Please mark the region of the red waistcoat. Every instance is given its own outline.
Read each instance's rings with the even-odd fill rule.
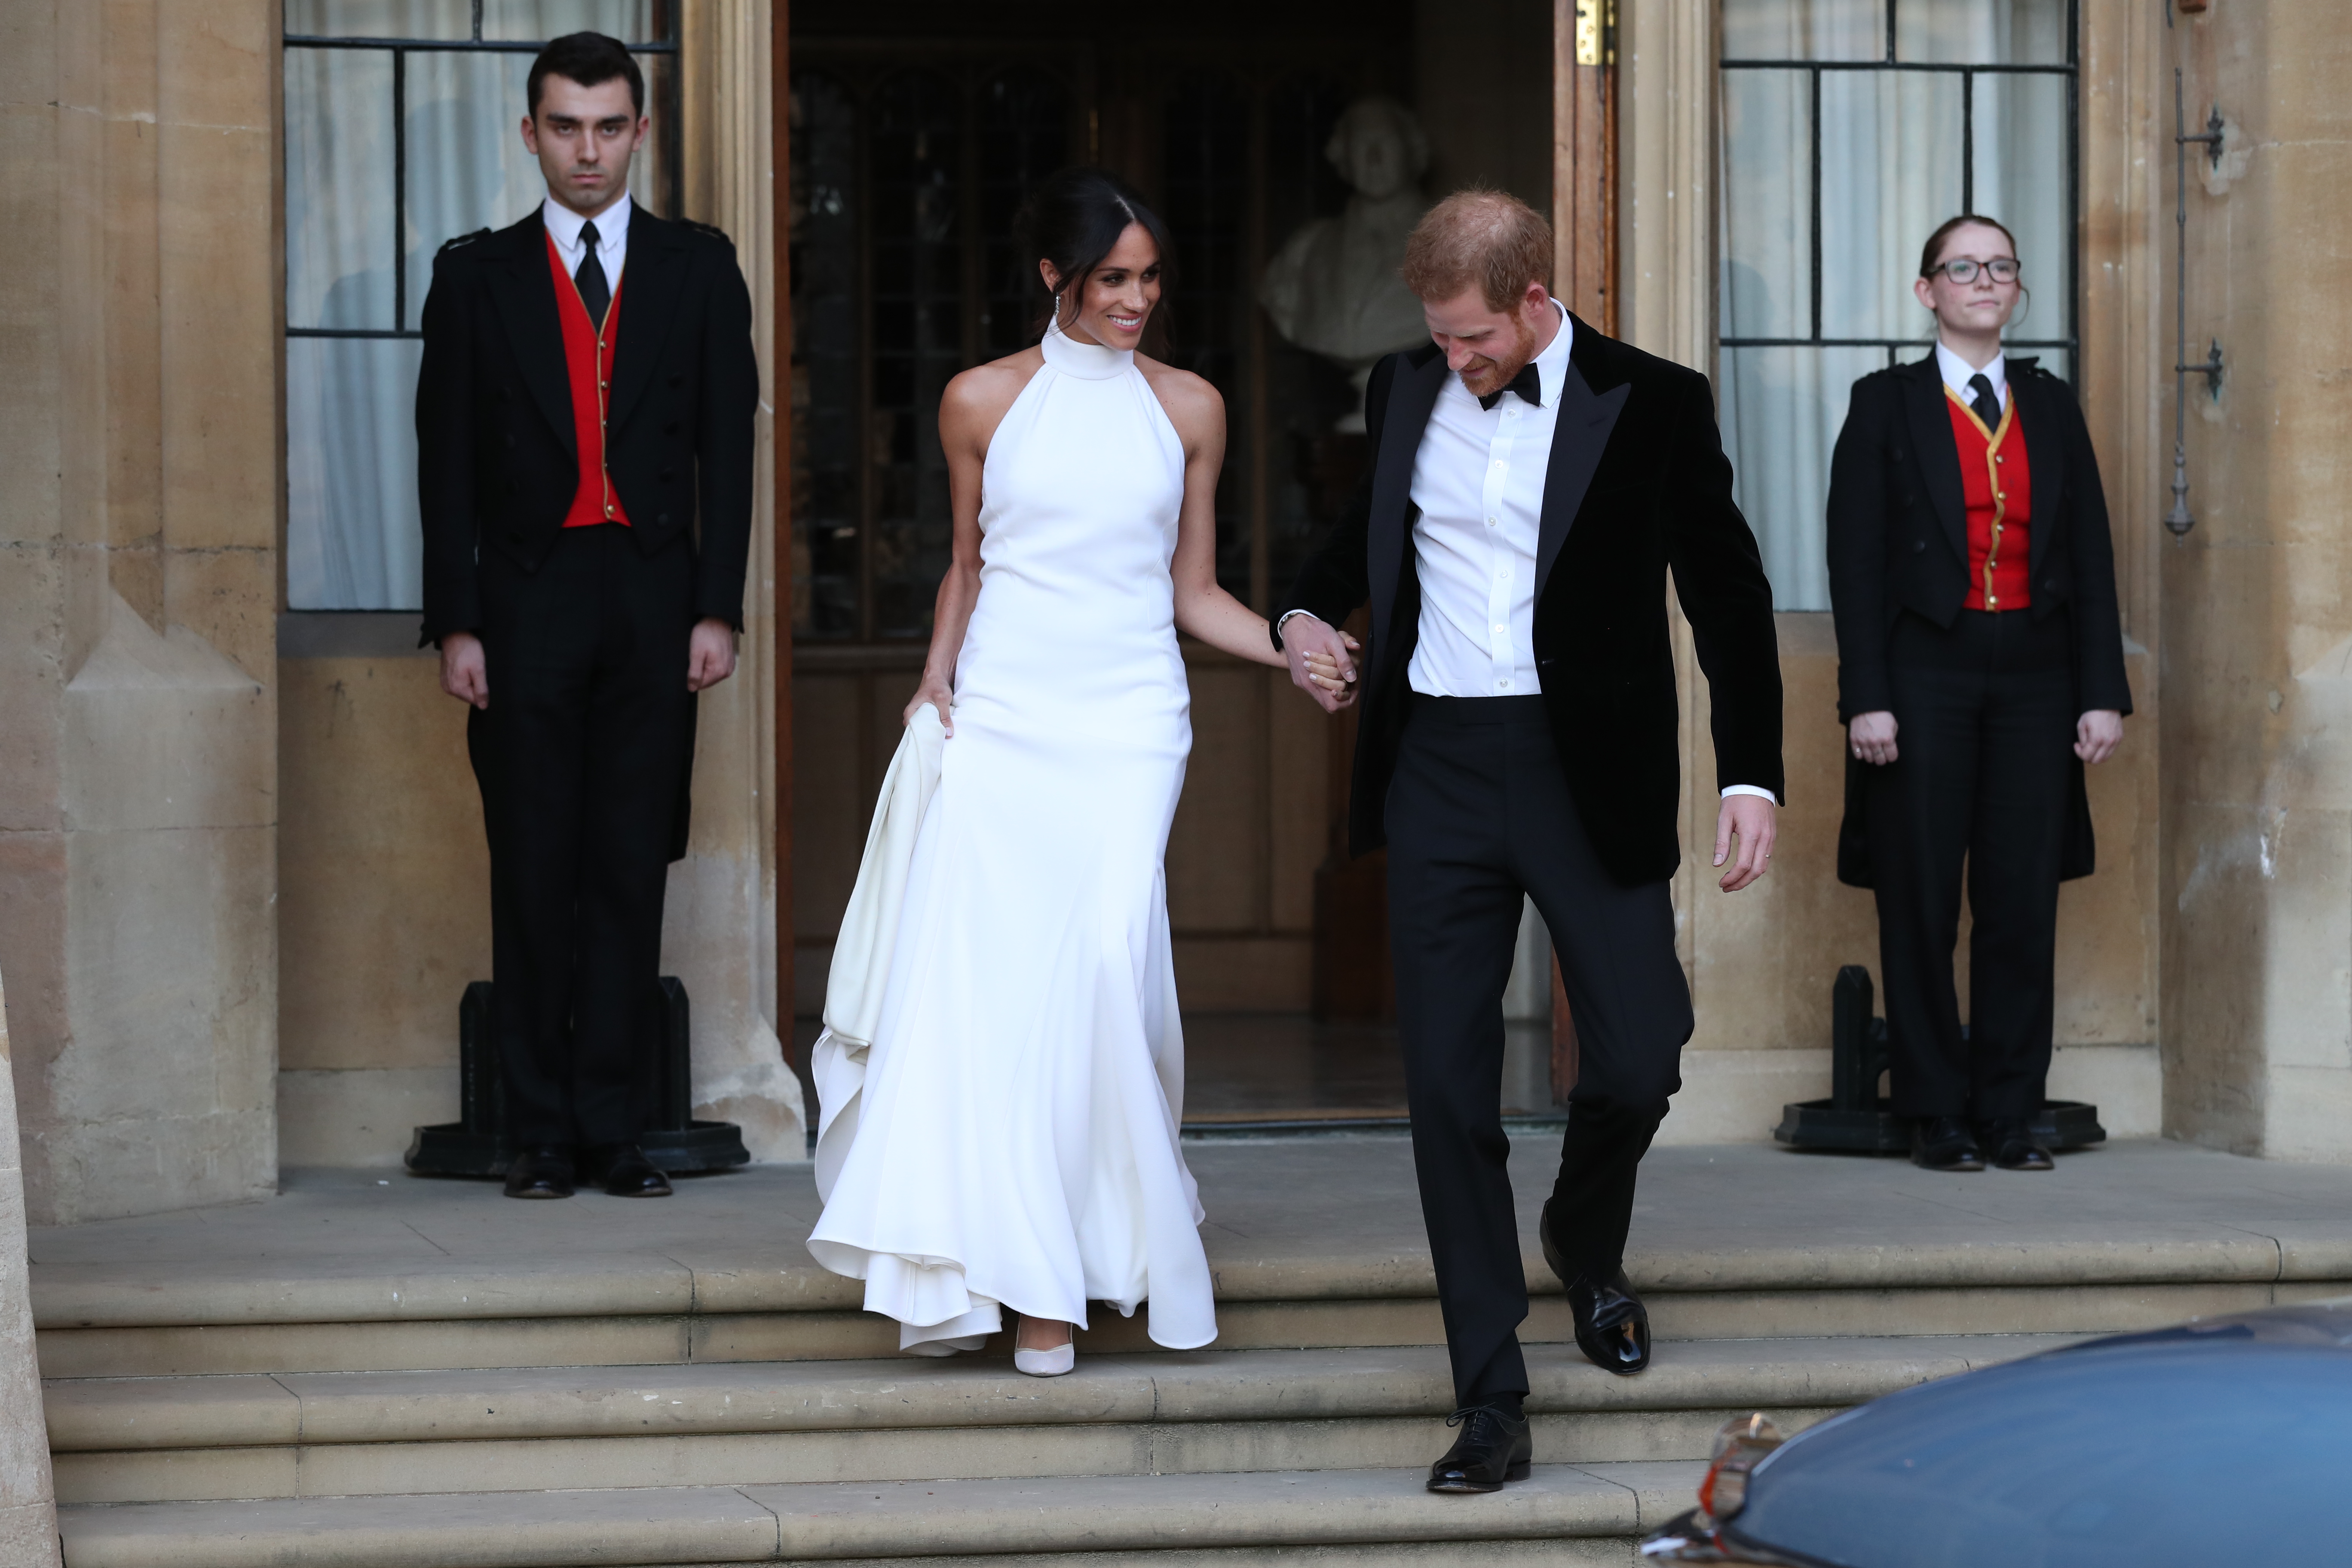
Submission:
[[[1948,385],[1948,404],[1963,479],[1969,563],[1969,587],[1961,607],[1975,610],[2021,610],[2030,605],[2031,479],[2025,440],[2012,392],[1997,429],[1988,429],[1974,410]]]
[[[562,526],[569,529],[614,522],[627,526],[627,518],[606,469],[605,431],[621,290],[616,284],[606,309],[601,336],[593,323],[572,278],[565,270],[552,234],[547,236],[547,254],[553,279],[574,422],[580,475],[574,497]]]

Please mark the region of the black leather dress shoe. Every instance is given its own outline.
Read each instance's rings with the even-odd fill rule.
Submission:
[[[572,1151],[562,1146],[537,1146],[521,1151],[512,1161],[505,1181],[504,1196],[538,1199],[567,1198],[574,1194],[576,1173]]]
[[[1448,1426],[1460,1425],[1463,1431],[1447,1453],[1433,1466],[1427,1489],[1443,1493],[1485,1493],[1499,1490],[1505,1482],[1527,1479],[1530,1473],[1532,1448],[1530,1423],[1524,1418],[1514,1421],[1490,1406],[1473,1406],[1448,1417]]]
[[[672,1187],[667,1176],[648,1160],[637,1144],[630,1143],[600,1149],[598,1165],[602,1170],[604,1192],[613,1196],[646,1197],[672,1195]]]
[[[1977,1172],[1984,1169],[1984,1158],[1973,1132],[1960,1117],[1943,1116],[1921,1119],[1914,1123],[1912,1162],[1922,1169],[1941,1172]]]
[[[1588,1358],[1603,1369],[1624,1376],[1645,1370],[1651,1356],[1650,1329],[1645,1306],[1633,1291],[1621,1266],[1604,1278],[1571,1273],[1554,1241],[1549,1221],[1549,1205],[1547,1201],[1539,1220],[1539,1235],[1546,1261],[1566,1287],[1577,1342]]]
[[[2003,1170],[2045,1172],[2053,1170],[2055,1164],[2049,1152],[2024,1123],[2000,1123],[1988,1129],[1984,1137],[1984,1145],[1991,1151],[1991,1163]]]

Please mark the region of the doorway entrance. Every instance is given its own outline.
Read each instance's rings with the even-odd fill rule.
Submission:
[[[845,0],[793,0],[790,47],[793,963],[797,1012],[814,1016],[871,810],[929,641],[932,599],[950,551],[946,467],[934,427],[940,392],[957,372],[1034,341],[1034,266],[1011,245],[1011,220],[1036,180],[1068,163],[1099,163],[1135,184],[1169,224],[1176,252],[1163,355],[1216,384],[1226,403],[1230,441],[1217,500],[1219,580],[1244,604],[1269,610],[1337,520],[1368,461],[1360,410],[1361,375],[1386,343],[1334,333],[1331,318],[1375,319],[1394,266],[1364,247],[1387,232],[1370,207],[1419,204],[1471,183],[1500,186],[1554,212],[1563,238],[1559,289],[1587,320],[1611,323],[1606,37],[1590,27],[1579,68],[1576,0],[1214,1],[1102,23],[1045,5],[894,6],[886,36],[870,7]],[[1387,973],[1382,868],[1347,858],[1341,835],[1352,727],[1324,717],[1277,672],[1187,645],[1195,743],[1168,853],[1168,893],[1188,1046],[1187,1127],[1381,1120],[1403,1113]],[[1547,1112],[1559,1090],[1541,952],[1515,992],[1527,1061],[1515,1109]],[[1405,165],[1402,184],[1367,173],[1384,155]]]

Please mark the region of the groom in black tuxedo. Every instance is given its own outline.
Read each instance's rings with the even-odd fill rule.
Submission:
[[[1764,874],[1782,788],[1781,694],[1770,589],[1733,492],[1705,377],[1600,334],[1549,296],[1554,241],[1546,220],[1509,195],[1474,190],[1440,203],[1412,235],[1403,278],[1423,300],[1433,343],[1381,361],[1368,384],[1370,475],[1330,540],[1304,567],[1273,632],[1300,686],[1331,709],[1364,694],[1350,803],[1351,850],[1388,847],[1391,934],[1416,1165],[1456,1388],[1460,1439],[1432,1469],[1431,1490],[1487,1492],[1527,1474],[1532,1447],[1521,1404],[1529,1385],[1515,1330],[1528,1310],[1501,1114],[1502,1006],[1524,895],[1533,899],[1552,934],[1577,1029],[1580,1060],[1556,1185],[1540,1221],[1545,1258],[1565,1284],[1580,1347],[1604,1369],[1631,1374],[1649,1361],[1648,1319],[1622,1269],[1638,1164],[1667,1109],[1694,1014],[1675,942],[1668,882],[1680,863],[1678,709],[1665,596],[1669,572],[1708,683],[1721,808],[1714,858],[1730,892]],[[1359,674],[1339,624],[1369,598],[1373,637],[1360,686],[1335,697],[1314,678]]]
[[[628,165],[648,132],[641,69],[618,40],[583,32],[551,42],[530,68],[522,137],[547,177],[547,201],[512,227],[454,239],[437,257],[423,317],[424,352],[416,403],[424,550],[424,637],[440,646],[444,689],[471,704],[467,743],[482,795],[491,857],[495,989],[490,1026],[500,1058],[514,1156],[505,1191],[517,1197],[569,1197],[583,1166],[614,1195],[663,1196],[670,1186],[640,1150],[642,1067],[658,1037],[657,972],[667,863],[682,852],[698,692],[733,672],[750,532],[758,370],[751,341],[750,295],[725,235],[633,206]]]

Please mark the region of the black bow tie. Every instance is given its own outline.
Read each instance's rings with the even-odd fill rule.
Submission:
[[[1484,410],[1492,411],[1505,392],[1515,393],[1531,406],[1541,406],[1542,403],[1539,375],[1535,362],[1531,361],[1522,366],[1515,377],[1502,388],[1478,398]]]

